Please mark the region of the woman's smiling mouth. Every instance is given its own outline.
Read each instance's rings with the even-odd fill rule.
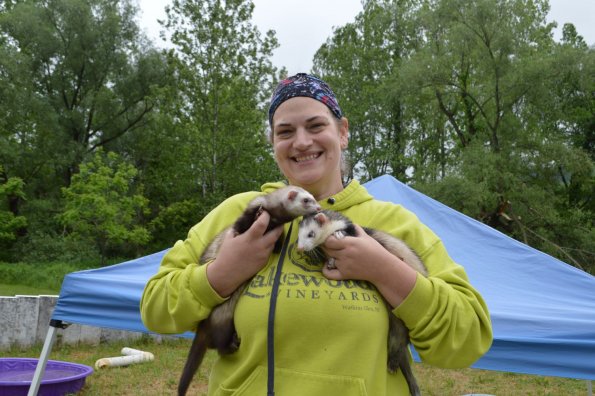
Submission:
[[[317,158],[322,154],[320,153],[313,153],[315,154],[310,154],[305,156],[293,157],[293,159],[294,161],[299,163],[313,160]]]

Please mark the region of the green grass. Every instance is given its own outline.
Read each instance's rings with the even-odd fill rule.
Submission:
[[[15,284],[0,284],[0,296],[4,296],[25,295],[59,295],[59,288],[47,288],[43,287],[41,288],[23,285]]]
[[[97,370],[87,378],[85,387],[79,395],[86,396],[121,395],[175,395],[179,376],[182,370],[191,340],[185,339],[168,339],[159,343],[146,336],[137,341],[105,343],[96,346],[86,345],[73,346],[63,345],[55,345],[49,359],[79,363],[94,367],[95,362],[101,358],[121,355],[120,351],[125,346],[143,350],[154,353],[155,361],[125,367],[105,368]],[[582,396],[586,395],[586,382],[581,380],[516,374],[472,369],[447,370],[434,368],[423,364],[415,364],[414,369],[424,396],[458,396],[468,394],[488,394],[502,396],[545,396],[572,395]],[[214,352],[210,351],[191,386],[188,395],[206,395],[208,373],[216,356]],[[38,358],[42,346],[36,346],[25,350],[14,349],[1,352],[1,356]]]
[[[72,272],[88,268],[90,266],[60,263],[6,263],[0,262],[0,296],[12,296],[18,294],[29,295],[58,294],[65,275]]]

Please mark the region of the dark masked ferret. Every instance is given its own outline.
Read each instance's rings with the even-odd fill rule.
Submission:
[[[297,248],[313,259],[323,261],[330,268],[334,268],[334,259],[328,258],[320,246],[324,243],[329,236],[333,235],[338,238],[342,238],[346,236],[356,236],[356,229],[350,219],[337,212],[329,210],[324,211],[304,217],[299,226]],[[409,339],[408,330],[402,321],[392,313],[392,308],[385,300],[389,313],[388,359],[387,364],[389,372],[395,372],[400,368],[407,382],[411,395],[420,395],[420,391],[410,365],[408,347]],[[401,240],[385,232],[363,227],[364,231],[378,242],[386,249],[421,274],[427,277],[427,269],[414,251]]]
[[[235,352],[239,346],[239,340],[235,331],[233,317],[236,303],[250,281],[246,281],[233,293],[228,300],[214,308],[209,316],[199,323],[189,353],[178,387],[178,395],[185,395],[195,373],[198,369],[208,348],[217,349],[221,355]],[[294,186],[288,186],[265,195],[259,196],[250,202],[242,214],[231,227],[236,235],[241,234],[248,230],[264,209],[269,213],[270,219],[266,232],[298,217],[320,211],[320,207],[313,196],[304,189]],[[200,258],[200,263],[206,263],[216,258],[228,228],[216,236]],[[280,238],[275,245],[274,251],[279,252],[281,248],[282,238]]]

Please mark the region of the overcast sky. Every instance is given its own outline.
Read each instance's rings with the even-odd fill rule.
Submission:
[[[310,71],[313,55],[332,33],[334,28],[353,21],[355,17],[362,9],[361,0],[253,0],[254,6],[253,23],[263,32],[270,29],[275,30],[280,46],[275,52],[272,61],[278,67],[285,66],[290,74]],[[589,45],[595,44],[595,0],[550,0],[550,13],[547,21],[555,21],[559,24],[554,38],[559,39],[561,27],[567,22],[572,22]],[[160,46],[158,18],[165,18],[164,5],[168,1],[138,0],[141,10],[141,26]]]

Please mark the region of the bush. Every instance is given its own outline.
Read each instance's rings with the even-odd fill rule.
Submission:
[[[33,263],[0,263],[0,279],[5,283],[15,285],[34,285],[39,288],[59,290],[65,275],[69,273],[83,269],[80,265],[73,264],[57,263],[31,264]]]
[[[17,256],[20,262],[35,263],[59,262],[66,263],[76,263],[80,265],[96,266],[100,261],[100,255],[95,245],[86,242],[82,240],[66,236],[58,235],[52,233],[34,232],[25,239],[20,242],[17,246]]]

